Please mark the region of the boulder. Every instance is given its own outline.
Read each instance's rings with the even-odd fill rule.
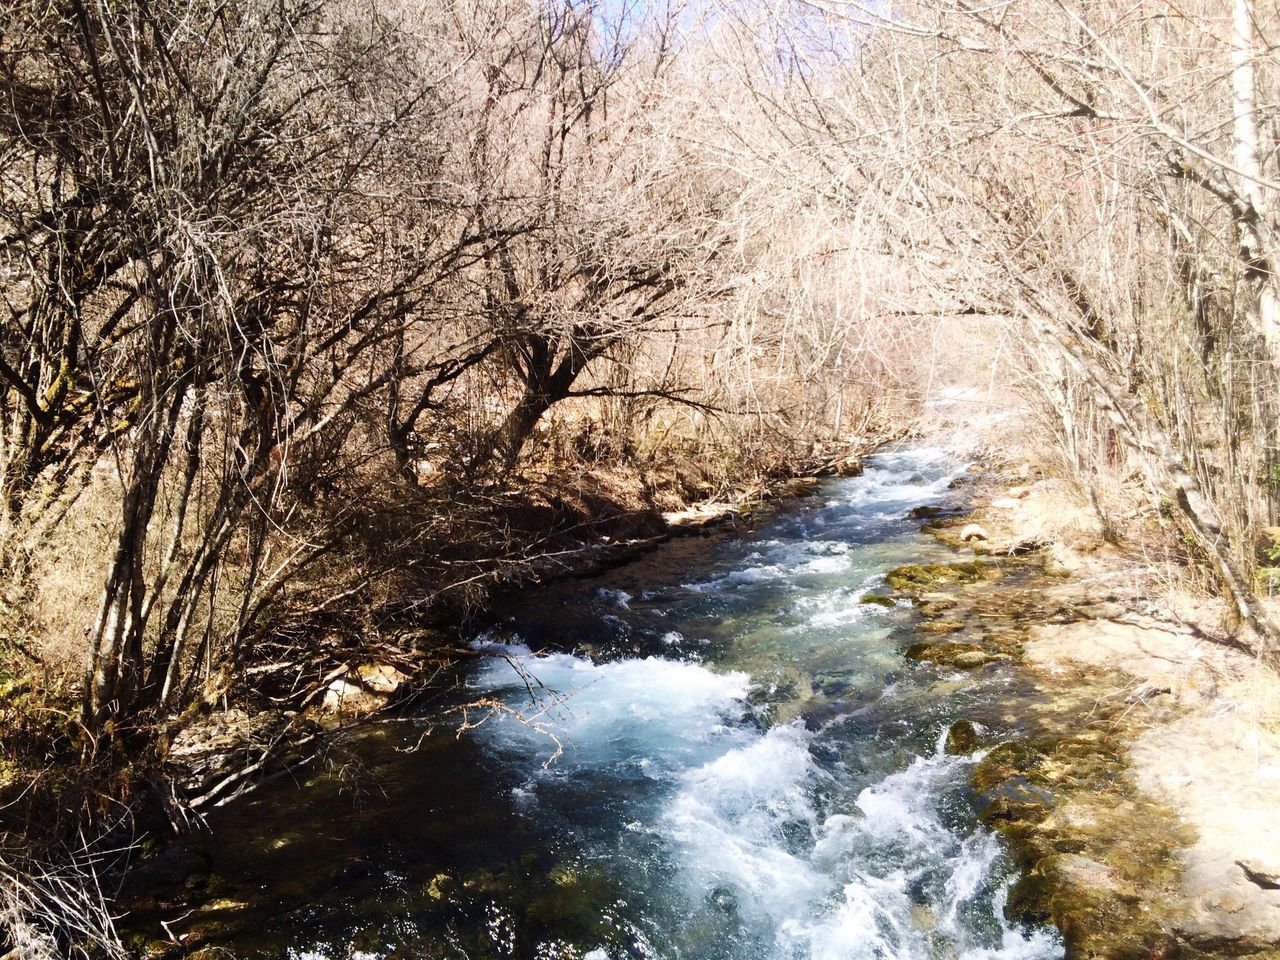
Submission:
[[[896,601],[891,597],[881,594],[866,594],[861,597],[859,602],[863,604],[877,605],[888,608],[896,607]]]
[[[999,580],[1004,574],[999,564],[973,561],[947,564],[916,564],[900,566],[889,571],[886,575],[886,581],[890,587],[900,592],[918,595],[922,593],[930,592],[939,585],[969,584],[987,580]]]
[[[385,664],[365,664],[331,681],[325,691],[321,706],[322,713],[340,716],[357,716],[373,712],[387,705],[402,689],[411,677],[396,668]]]
[[[933,663],[943,666],[961,669],[974,669],[996,662],[1007,661],[1012,659],[1007,655],[989,651],[978,645],[954,642],[932,643],[926,641],[909,645],[903,654],[907,659]]]
[[[945,742],[945,753],[952,755],[968,755],[976,749],[978,740],[978,733],[974,724],[967,720],[958,720],[951,725],[948,731]]]
[[[908,511],[907,517],[910,519],[930,519],[938,517],[948,512],[948,508],[936,505],[923,505],[915,507]]]

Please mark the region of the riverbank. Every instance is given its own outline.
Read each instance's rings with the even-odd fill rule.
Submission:
[[[238,707],[201,711],[171,731],[166,748],[167,777],[179,787],[182,799],[196,814],[225,803],[251,789],[261,779],[305,764],[319,754],[325,736],[412,700],[416,708],[452,692],[456,668],[474,655],[464,644],[475,623],[482,623],[523,591],[568,578],[589,577],[634,560],[675,537],[700,536],[766,519],[781,503],[810,494],[823,477],[858,475],[862,457],[885,441],[878,439],[839,451],[816,449],[811,456],[780,465],[731,489],[713,489],[689,480],[642,492],[636,480],[577,479],[574,488],[592,487],[608,496],[575,497],[565,489],[557,493],[548,479],[532,502],[510,507],[506,512],[525,516],[508,553],[476,561],[470,579],[478,588],[464,598],[448,597],[418,615],[412,606],[373,633],[350,631],[304,665],[281,657],[277,665],[255,667],[235,698]],[[543,516],[548,526],[542,530],[530,524],[529,516]],[[283,675],[290,681],[286,689],[276,680]],[[697,500],[698,492],[711,492],[709,499]]]
[[[957,563],[919,562],[888,572],[888,588],[917,601],[916,642],[902,644],[907,657],[938,673],[928,695],[986,685],[1003,691],[958,713],[944,709],[948,750],[971,756],[956,768],[971,780],[981,821],[1004,834],[1022,876],[1008,893],[1007,916],[1034,925],[1052,923],[1062,931],[1069,957],[1274,956],[1273,898],[1267,785],[1275,768],[1273,741],[1250,740],[1249,720],[1266,730],[1275,687],[1242,652],[1209,641],[1208,630],[1154,616],[1160,582],[1132,556],[1106,544],[1063,484],[1027,476],[991,484],[972,474],[962,478],[965,513],[934,505],[894,513],[896,525],[910,530],[922,520],[935,537],[967,552]],[[146,891],[137,905],[164,918],[187,915],[186,897],[205,902],[203,918],[180,927],[184,940],[144,942],[152,955],[175,955],[271,906],[181,846],[156,858],[135,875]],[[818,728],[862,699],[826,659],[812,672],[748,656],[729,667],[747,667],[759,685],[759,709],[783,730],[788,716]],[[642,643],[622,622],[638,616],[639,594],[623,575],[620,587],[574,586],[575,617],[590,617],[604,636],[578,648],[574,671],[604,669],[617,658],[671,655],[673,641],[704,657],[697,635],[657,634]],[[770,582],[791,564],[800,576],[835,574],[847,555],[824,541],[785,553],[786,563],[750,554],[748,567],[683,587],[698,597]],[[861,593],[836,584],[803,619],[835,628],[834,650],[847,657],[843,625],[859,608],[873,619],[905,612],[878,587],[880,568]],[[280,719],[284,728],[255,730],[253,743],[296,744],[324,706],[318,702],[311,718],[280,711],[247,714],[245,720]],[[357,734],[380,729],[365,716],[411,691],[386,690],[357,710],[329,712],[324,724]],[[756,510],[728,505],[694,512],[696,531],[742,516],[749,525],[762,518]],[[440,890],[471,887],[438,864],[418,910],[443,910]],[[329,684],[351,694],[381,681],[363,662]],[[241,769],[253,766],[213,723],[209,757],[232,757]],[[564,608],[549,598],[548,638],[565,642]],[[262,843],[296,850],[305,832],[266,835]],[[503,895],[525,888],[525,864],[518,861]],[[928,927],[939,915],[914,904],[910,924]],[[365,876],[325,859],[343,884]],[[895,646],[876,641],[871,656],[896,659]],[[310,786],[335,779],[321,771],[298,774]],[[602,696],[602,707],[635,692],[631,686]],[[557,862],[548,867],[556,884],[573,869]],[[669,597],[643,601],[664,618]],[[701,539],[681,545],[680,556],[698,555]],[[249,770],[245,782],[266,780],[267,766]],[[594,571],[564,566],[548,578]],[[231,798],[229,792],[209,800],[208,809]],[[373,869],[362,851],[356,871]],[[380,777],[375,789],[399,789]],[[364,760],[356,748],[343,764]],[[767,538],[765,552],[784,548]]]
[[[1020,735],[997,745],[962,735],[957,742],[988,750],[972,776],[984,821],[1004,834],[1024,876],[1009,896],[1010,917],[1031,922],[1052,921],[1063,933],[1068,957],[1280,956],[1280,820],[1274,794],[1280,779],[1280,679],[1260,664],[1223,626],[1222,610],[1175,587],[1139,555],[1111,546],[1064,484],[1027,477],[975,487],[974,509],[962,517],[936,518],[925,527],[974,560],[896,578],[898,590],[916,598],[926,641],[907,653],[949,667],[974,670],[996,660],[1017,662],[1028,688],[1010,700],[1008,722]]]
[[[731,535],[682,539],[597,579],[566,579],[512,596],[482,641],[486,657],[471,662],[458,698],[489,703],[459,730],[436,713],[352,726],[343,757],[210,813],[211,836],[194,836],[150,904],[140,902],[130,931],[158,952],[197,949],[247,958],[439,955],[453,945],[476,957],[513,956],[985,956],[1054,959],[1061,949],[1049,931],[1016,929],[1002,915],[1011,868],[994,836],[980,828],[963,792],[975,759],[939,753],[939,731],[974,708],[1004,709],[1007,675],[938,682],[928,668],[902,669],[911,611],[903,604],[863,603],[895,565],[936,563],[946,551],[919,532],[908,511],[944,499],[956,465],[938,451],[909,451],[877,458],[862,477],[823,484],[822,495]]]
[[[399,508],[380,506],[348,549],[353,557],[333,570],[332,580],[295,584],[236,660],[209,674],[201,695],[179,715],[150,714],[119,749],[90,750],[75,723],[82,664],[45,655],[0,676],[0,880],[22,892],[31,930],[49,928],[70,950],[77,936],[57,912],[56,890],[24,886],[26,879],[55,864],[68,884],[80,882],[101,918],[109,917],[111,892],[165,846],[164,837],[198,828],[203,816],[271,780],[298,776],[328,754],[334,737],[403,704],[420,711],[452,691],[458,667],[473,655],[462,642],[471,623],[518,590],[563,578],[590,575],[640,555],[673,536],[697,534],[768,511],[770,503],[811,490],[816,477],[858,471],[859,455],[884,441],[872,437],[859,444],[813,448],[738,472],[736,483],[727,483],[723,464],[713,458],[681,466],[675,457],[639,463],[580,465],[568,475],[534,464],[504,486],[470,490],[460,499],[443,489],[427,488]],[[384,550],[375,568],[393,572],[371,580],[363,556],[377,554],[372,540],[392,523],[426,532],[412,541],[413,556]],[[82,850],[78,839],[68,860],[67,837],[97,837]],[[110,943],[109,922],[88,937]],[[392,542],[401,553],[408,540],[398,531]]]

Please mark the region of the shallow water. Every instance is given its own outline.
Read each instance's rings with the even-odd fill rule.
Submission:
[[[972,759],[946,756],[940,745],[957,717],[987,718],[1011,679],[1000,667],[961,676],[901,658],[907,611],[860,602],[895,564],[946,557],[906,516],[910,508],[943,499],[957,466],[938,451],[919,450],[875,457],[862,477],[839,480],[762,528],[741,536],[683,540],[599,579],[562,582],[512,601],[506,620],[478,638],[459,700],[493,700],[501,709],[470,711],[468,730],[426,729],[415,719],[362,731],[341,760],[300,787],[279,784],[214,817],[206,906],[179,925],[240,957],[530,957],[815,960],[866,958],[1053,958],[1063,954],[1055,933],[1008,926],[1001,912],[1011,872],[998,840],[978,826],[966,785]]]

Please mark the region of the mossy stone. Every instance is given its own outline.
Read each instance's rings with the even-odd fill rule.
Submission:
[[[1007,655],[991,652],[975,644],[952,642],[933,643],[929,642],[918,642],[906,648],[903,655],[908,659],[962,669],[975,669],[994,662],[1010,660]]]
[[[1043,739],[1026,738],[1007,742],[994,747],[975,768],[971,776],[971,783],[979,792],[987,792],[1014,776],[1024,776],[1034,781],[1039,763],[1049,746]]]
[[[918,609],[922,616],[932,618],[940,617],[946,612],[957,607],[957,601],[947,598],[922,602]]]
[[[959,632],[964,629],[965,624],[959,620],[940,619],[926,622],[919,624],[919,629],[924,632],[934,634],[943,634]]]
[[[892,597],[880,594],[866,594],[860,598],[860,603],[876,605],[888,608],[896,607],[896,601]]]
[[[962,719],[951,724],[945,742],[945,752],[952,755],[967,755],[973,752],[976,748],[978,740],[978,733],[976,727],[971,721]]]
[[[914,564],[897,567],[886,574],[886,581],[893,589],[906,593],[920,593],[942,585],[961,585],[1001,579],[1004,573],[999,564],[991,562],[972,561],[947,564]]]

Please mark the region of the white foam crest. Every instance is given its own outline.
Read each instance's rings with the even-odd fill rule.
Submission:
[[[815,629],[826,629],[848,625],[863,620],[871,605],[861,603],[862,589],[839,588],[816,596],[806,596],[798,599],[794,608],[805,620],[787,630],[791,633],[802,633]]]
[[[701,593],[712,593],[736,589],[741,586],[779,579],[784,575],[784,568],[774,564],[763,564],[736,569],[722,576],[704,581],[684,584],[686,589]]]
[[[800,951],[812,960],[847,960],[851,957],[877,957],[913,955],[926,955],[924,938],[920,931],[900,920],[910,916],[910,901],[904,893],[905,876],[898,870],[886,877],[858,874],[844,886],[838,904],[811,923],[792,921],[781,926],[779,939],[791,956]],[[903,951],[908,945],[917,949]]]
[[[795,610],[803,619],[801,623],[789,628],[788,632],[795,633],[845,626],[862,621],[869,616],[883,615],[887,609],[879,604],[864,603],[862,599],[883,581],[877,574],[856,587],[840,586],[818,594],[802,596],[795,601]]]
[[[750,898],[755,910],[769,914],[798,912],[829,889],[831,881],[813,868],[806,858],[790,851],[783,829],[798,822],[811,828],[816,814],[808,798],[809,782],[816,772],[808,749],[809,736],[799,724],[772,728],[766,735],[687,772],[662,818],[663,829],[680,851],[685,880],[693,893],[727,883]]]
[[[739,567],[719,576],[686,585],[686,589],[702,592],[728,591],[765,582],[808,576],[829,576],[846,572],[854,567],[848,544],[838,541],[808,541],[788,543],[771,540],[767,553],[756,551],[743,558],[743,562],[751,561],[751,565]]]
[[[1001,855],[1001,848],[995,836],[984,831],[976,833],[962,841],[958,855],[953,858],[954,867],[946,883],[946,913],[942,919],[944,924],[952,929],[957,927],[960,907],[981,892],[989,881],[990,875]]]
[[[862,475],[845,482],[841,488],[845,504],[861,508],[884,506],[899,511],[905,507],[926,503],[942,495],[961,467],[944,450],[933,448],[922,448],[914,450],[880,455],[869,459]],[[871,511],[885,516],[886,511]]]
[[[855,804],[864,814],[864,830],[882,840],[899,840],[918,847],[929,847],[945,840],[950,834],[938,820],[934,806],[938,786],[955,775],[955,771],[965,762],[962,758],[936,755],[928,757],[918,757],[905,769],[890,775],[879,783],[862,791]]]
[[[844,572],[852,566],[851,560],[847,556],[835,555],[815,558],[799,566],[794,572],[798,575],[829,575]]]
[[[825,556],[848,555],[851,551],[851,547],[847,542],[836,540],[809,540],[800,545],[803,552],[810,555]]]
[[[606,588],[602,587],[597,589],[596,596],[599,600],[613,605],[624,610],[630,610],[629,605],[634,596],[622,589]]]
[[[1001,943],[995,947],[975,947],[961,951],[955,960],[1054,960],[1063,956],[1063,948],[1059,937],[1055,931],[1046,929],[1034,930],[1029,934],[1006,925],[1001,929]]]
[[[834,813],[817,827],[806,865],[816,877],[844,878],[837,895],[806,905],[787,898],[775,908],[779,943],[785,957],[802,956],[812,960],[840,960],[851,957],[921,957],[934,955],[938,934],[954,945],[954,955],[965,960],[1050,960],[1061,956],[1061,947],[1054,933],[1038,931],[1028,936],[1008,925],[1003,916],[1003,891],[990,904],[1000,944],[977,943],[960,918],[961,907],[988,893],[991,878],[1002,852],[996,837],[981,831],[963,839],[950,831],[940,820],[937,804],[943,790],[960,775],[968,760],[939,754],[916,758],[908,767],[863,790],[854,802],[859,814]],[[931,875],[943,886],[943,894],[929,907],[922,907],[911,890]]]
[[[495,655],[472,675],[468,686],[482,693],[499,695],[519,715],[501,714],[480,729],[490,744],[519,743],[539,762],[555,751],[557,743],[566,750],[560,763],[602,765],[645,758],[660,766],[676,761],[701,760],[713,745],[734,732],[725,726],[742,718],[749,685],[749,675],[739,672],[716,673],[698,664],[654,657],[597,664],[585,658],[559,653],[536,656],[525,646],[488,644],[480,649]]]

